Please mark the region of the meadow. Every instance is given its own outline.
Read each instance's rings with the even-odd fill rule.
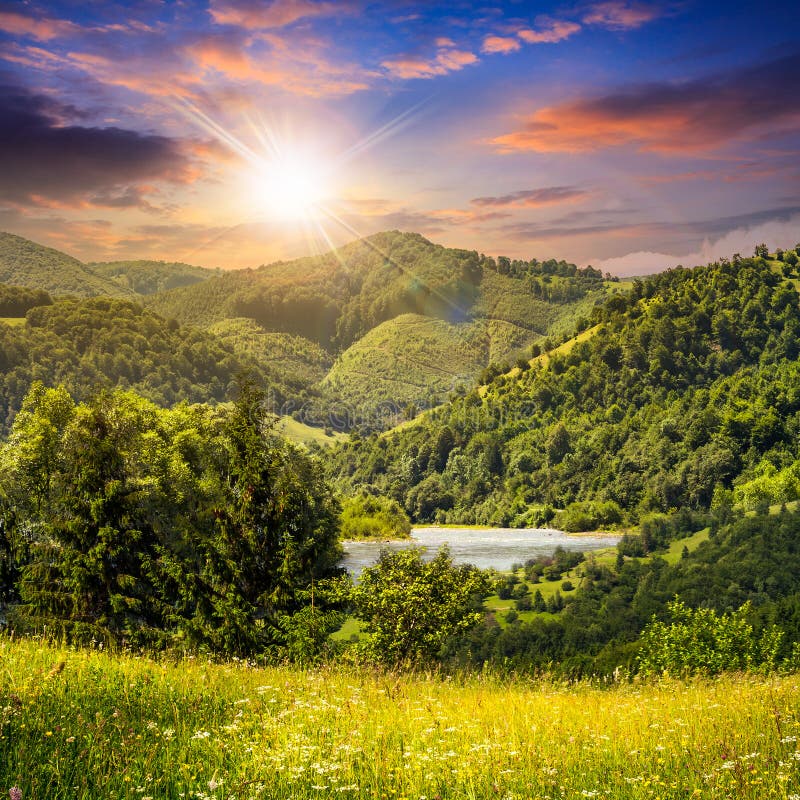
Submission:
[[[713,680],[602,683],[587,681],[573,684],[482,675],[460,677],[383,673],[352,666],[303,670],[292,667],[257,668],[241,662],[214,664],[198,659],[159,662],[139,657],[51,646],[35,641],[2,639],[0,649],[0,794],[18,786],[25,800],[117,798],[316,798],[327,797],[432,800],[450,798],[760,798],[800,797],[800,688],[794,676],[727,675]]]

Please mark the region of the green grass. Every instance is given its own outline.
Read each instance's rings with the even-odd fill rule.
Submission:
[[[0,317],[0,322],[13,327],[24,325],[26,321],[26,317]]]
[[[353,636],[357,636],[363,632],[363,625],[359,620],[351,616],[346,619],[344,623],[332,636],[334,641],[349,641]]]
[[[708,540],[710,532],[709,529],[703,529],[686,538],[675,540],[671,542],[669,548],[664,552],[658,554],[668,563],[672,565],[678,562],[682,556],[683,548],[686,547],[690,553],[697,549],[700,544]]]
[[[794,512],[800,509],[800,501],[795,500],[782,504],[784,503],[773,504],[769,506],[769,514],[774,515],[780,514],[784,505],[785,505],[787,511]],[[752,510],[745,512],[745,516],[751,517],[757,514],[756,510]]]
[[[326,446],[347,439],[347,435],[335,431],[328,435],[323,429],[304,424],[288,416],[282,416],[277,423],[277,431],[293,442],[305,445],[316,444]]]
[[[489,340],[483,323],[450,323],[440,319],[413,314],[403,314],[372,329],[339,357],[325,379],[324,386],[345,397],[353,407],[374,406],[388,400],[401,412],[408,403],[428,406],[434,397],[441,403],[457,384],[471,385],[475,374],[488,363]]]
[[[211,665],[199,659],[159,664],[145,659],[47,647],[32,641],[0,641],[0,791],[19,786],[25,800],[149,799],[344,798],[475,800],[482,798],[577,800],[588,797],[625,800],[706,798],[710,800],[785,798],[800,792],[800,685],[795,677],[726,676],[716,680],[598,685],[473,676],[462,680],[339,669],[252,668],[244,664]]]
[[[546,602],[559,592],[566,601],[574,596],[582,586],[585,564],[592,563],[614,570],[618,552],[616,547],[608,547],[589,552],[586,561],[563,573],[562,577],[557,581],[542,580],[538,583],[527,582],[532,596],[539,590]],[[680,560],[684,546],[692,553],[698,546],[709,539],[709,529],[704,529],[688,537],[673,541],[666,550],[646,556],[643,560],[660,557],[672,565]],[[510,610],[515,608],[515,600],[502,600],[495,594],[488,597],[486,601],[486,609],[494,613],[501,627],[506,627],[505,614]],[[550,618],[556,616],[545,612],[517,611],[520,622],[529,622],[538,617]],[[564,580],[569,580],[575,589],[565,592],[561,587]],[[519,570],[516,574],[525,581],[524,570]]]

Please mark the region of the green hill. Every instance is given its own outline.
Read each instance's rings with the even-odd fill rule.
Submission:
[[[270,369],[210,333],[163,319],[128,300],[98,297],[79,300],[64,300],[30,309],[25,324],[14,326],[0,324],[0,427],[7,429],[33,382],[38,380],[49,386],[61,383],[78,399],[86,399],[101,386],[130,388],[163,407],[185,400],[191,402],[218,402],[230,399],[233,384],[240,373],[249,371],[271,390],[276,404],[285,402],[281,384],[273,378]]]
[[[635,284],[630,292],[613,295],[590,313],[591,333],[532,361],[528,369],[512,371],[381,439],[358,439],[338,450],[331,468],[344,486],[367,485],[402,502],[413,519],[468,523],[531,524],[553,518],[551,508],[567,510],[556,518],[557,526],[579,530],[637,520],[653,512],[667,512],[683,507],[702,509],[736,501],[748,508],[800,498],[800,448],[797,435],[800,416],[800,300],[791,275],[779,274],[762,258],[736,259],[693,269],[677,269]]]
[[[139,300],[160,317],[205,330],[249,362],[257,362],[283,412],[302,422],[343,430],[384,428],[398,422],[407,406],[426,408],[441,402],[454,390],[471,386],[489,365],[507,363],[530,354],[530,346],[549,337],[561,340],[573,332],[577,323],[617,285],[590,268],[582,270],[563,261],[514,261],[436,245],[417,234],[390,231],[356,241],[336,250],[317,256],[266,265],[254,270],[214,271],[181,263],[138,260],[84,264],[65,254],[9,234],[0,236],[0,280],[47,291],[53,295],[116,296]]]
[[[443,402],[449,393],[465,383],[465,376],[473,376],[487,364],[490,348],[490,340],[486,323],[453,323],[416,314],[404,314],[375,327],[340,355],[326,377],[323,386],[340,396],[346,396],[354,408],[374,409],[383,405],[390,419],[401,413],[409,403],[419,407]]]
[[[99,295],[130,297],[135,296],[133,291],[120,285],[107,277],[92,270],[78,260],[57,250],[43,246],[13,234],[0,232],[0,283],[44,290],[54,295],[72,295],[84,297]]]
[[[448,248],[433,244],[420,235],[393,231],[367,237],[322,255],[226,273],[202,284],[163,293],[147,300],[151,308],[166,316],[203,325],[231,317],[249,317],[267,329],[302,335],[331,350],[347,348],[377,325],[409,312],[457,323],[477,319],[496,319],[514,324],[535,336],[543,336],[562,315],[559,306],[577,302],[593,292],[602,292],[606,286],[600,274],[592,270],[580,270],[563,262],[511,262],[507,259],[495,260],[471,251]]]
[[[548,336],[561,338],[572,333],[578,320],[617,286],[591,268],[582,270],[563,261],[527,262],[488,258],[474,251],[446,248],[432,243],[419,235],[392,231],[371,236],[322,255],[226,273],[195,285],[156,294],[146,299],[147,306],[163,316],[221,331],[219,324],[230,319],[247,319],[258,326],[250,331],[281,333],[312,342],[337,359],[326,379],[318,380],[312,368],[306,372],[307,396],[323,397],[328,405],[343,403],[364,410],[354,425],[368,429],[396,418],[384,413],[387,408],[403,409],[409,403],[426,408],[460,385],[471,385],[487,365],[525,355],[532,344]],[[264,348],[276,344],[260,337],[260,357],[269,357]],[[313,404],[318,420],[325,415],[322,406]]]
[[[175,288],[193,285],[219,274],[219,270],[212,270],[179,262],[171,262],[147,260],[135,260],[136,261],[89,262],[86,266],[94,273],[111,279],[125,290],[130,290],[139,295],[149,295]]]

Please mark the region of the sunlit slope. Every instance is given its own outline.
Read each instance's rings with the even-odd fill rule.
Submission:
[[[400,412],[409,404],[423,407],[442,402],[449,392],[453,391],[486,364],[490,347],[490,339],[484,323],[455,323],[415,314],[404,314],[377,326],[349,348],[338,358],[326,378],[323,385],[346,397],[356,407],[366,405],[377,408],[382,402]]]
[[[471,386],[489,363],[512,362],[529,354],[531,345],[550,336],[564,338],[610,290],[600,274],[579,270],[563,262],[529,263],[487,258],[478,252],[441,247],[416,234],[393,231],[378,234],[317,256],[219,275],[196,285],[157,294],[145,300],[150,308],[163,316],[207,328],[254,355],[289,371],[293,385],[304,380],[307,393],[337,406],[342,402],[361,407],[402,409],[408,404],[428,406],[443,399],[458,385]],[[309,358],[308,349],[312,344],[337,359],[323,381],[318,369],[323,359]],[[269,338],[267,334],[284,334],[288,339]]]
[[[74,295],[82,297],[105,295],[124,297],[133,297],[135,293],[129,288],[124,287],[102,274],[93,271],[77,259],[53,248],[49,248],[12,234],[0,232],[0,283],[45,290],[54,295]]]
[[[201,284],[156,295],[148,300],[149,306],[165,316],[203,325],[231,317],[249,317],[267,329],[301,335],[318,342],[327,349],[345,349],[379,324],[409,312],[454,323],[478,319],[490,319],[510,323],[534,336],[545,335],[564,314],[564,308],[604,289],[603,283],[548,275],[544,290],[528,281],[499,273],[497,265],[474,251],[446,248],[432,243],[418,234],[391,231],[371,236],[322,255],[267,265],[255,270],[242,270],[225,274]]]
[[[800,395],[797,390],[800,331],[800,300],[791,275],[777,275],[762,259],[736,259],[690,270],[680,269],[649,278],[628,293],[607,297],[603,307],[594,310],[583,333],[501,375],[482,387],[440,407],[378,442],[362,439],[337,452],[331,469],[344,485],[372,485],[377,493],[393,493],[416,520],[467,523],[528,524],[544,505],[592,519],[593,504],[612,503],[617,517],[634,522],[650,514],[685,507],[702,510],[721,503],[741,503],[747,508],[800,498],[800,453],[797,436]]]
[[[129,260],[127,261],[101,262],[91,262],[86,266],[96,274],[109,278],[124,289],[130,290],[140,295],[149,295],[175,288],[196,284],[217,275],[218,271],[179,262],[170,262],[150,260]]]

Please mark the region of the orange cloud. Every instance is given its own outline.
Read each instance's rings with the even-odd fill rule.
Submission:
[[[29,36],[38,40],[46,41],[78,31],[80,27],[69,21],[43,18],[44,19],[35,19],[16,12],[0,11],[0,30],[13,35]]]
[[[540,27],[540,30],[526,29],[522,29],[517,32],[517,36],[525,42],[530,44],[547,43],[556,43],[566,39],[581,30],[581,26],[573,22],[562,20],[553,20]]]
[[[63,62],[74,67],[79,67],[102,84],[122,87],[136,92],[159,97],[167,97],[187,94],[187,87],[199,83],[200,78],[187,70],[180,70],[173,64],[173,71],[166,77],[163,67],[159,70],[159,65],[143,63],[139,60],[131,62],[122,62],[103,56],[82,52],[69,52]]]
[[[494,138],[491,142],[501,152],[531,151],[540,152],[589,152],[617,146],[634,146],[640,150],[672,154],[710,151],[732,140],[756,136],[764,132],[797,130],[800,120],[800,64],[797,54],[792,53],[783,58],[732,72],[680,84],[651,84],[634,87],[601,97],[582,99],[540,109],[527,116],[518,130]]]
[[[505,37],[490,35],[484,38],[482,48],[482,52],[489,54],[501,53],[506,54],[517,51],[521,48],[521,44],[516,38],[510,37]]]
[[[250,0],[212,0],[209,12],[216,24],[233,25],[249,29],[265,29],[286,27],[302,19],[340,15],[352,10],[350,4],[345,2],[313,2],[313,0],[274,0],[270,3]]]
[[[583,16],[583,23],[598,25],[614,30],[627,30],[637,28],[661,16],[663,12],[658,6],[635,2],[625,2],[625,0],[609,0],[595,5]]]
[[[323,96],[341,96],[367,89],[369,75],[355,65],[330,63],[314,46],[303,46],[295,39],[291,48],[277,35],[263,35],[261,39],[270,43],[271,51],[265,54],[248,52],[246,44],[219,36],[210,36],[187,48],[187,53],[203,72],[212,71],[234,80],[251,82],[269,86],[278,86],[293,93],[316,97]]]
[[[383,61],[382,66],[388,70],[392,76],[404,79],[430,78],[447,74],[447,73],[460,70],[467,66],[478,62],[477,56],[472,52],[450,48],[449,46],[439,50],[435,57],[430,60],[412,56],[405,56]]]
[[[535,208],[557,204],[584,200],[589,195],[585,190],[568,186],[557,186],[535,189],[523,190],[500,196],[490,196],[474,198],[471,203],[483,207],[500,207]]]

